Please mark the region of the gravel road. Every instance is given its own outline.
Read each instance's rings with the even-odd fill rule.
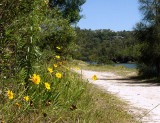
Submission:
[[[132,113],[137,114],[137,120],[140,119],[140,114],[144,114],[148,113],[146,116],[141,119],[142,122],[149,123],[160,123],[160,87],[158,84],[154,83],[145,83],[141,81],[136,80],[132,80],[128,78],[124,78],[120,76],[115,75],[114,73],[106,72],[99,72],[84,70],[80,71],[76,70],[76,72],[82,73],[84,78],[87,79],[88,79],[89,82],[94,84],[98,86],[105,91],[120,97],[121,100],[126,101],[129,105],[129,110],[128,112]],[[95,81],[92,80],[93,75],[97,75],[97,78],[99,78]]]

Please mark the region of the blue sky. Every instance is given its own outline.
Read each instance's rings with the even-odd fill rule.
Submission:
[[[139,0],[86,0],[86,3],[82,6],[82,10],[81,14],[85,16],[79,21],[77,25],[82,29],[90,29],[94,30],[99,29],[110,29],[114,31],[123,31],[121,30],[131,31],[135,25],[135,24],[141,20],[141,15],[138,9],[139,6],[138,1]]]

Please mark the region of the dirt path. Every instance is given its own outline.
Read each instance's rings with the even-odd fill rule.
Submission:
[[[100,88],[105,90],[106,91],[116,95],[116,96],[120,97],[123,101],[127,101],[127,102],[130,106],[130,111],[128,112],[132,112],[138,114],[142,114],[149,112],[149,114],[142,118],[141,121],[149,123],[160,123],[160,86],[159,86],[156,84],[146,83],[139,81],[129,79],[118,76],[112,73],[106,72],[99,72],[84,70],[80,71],[76,71],[83,74],[84,78],[88,79],[89,82],[99,86]],[[98,79],[95,81],[91,80],[93,75],[97,75]],[[152,108],[156,107],[155,109]],[[152,111],[149,110],[153,109]]]

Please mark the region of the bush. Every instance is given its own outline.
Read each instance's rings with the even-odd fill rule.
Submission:
[[[157,72],[155,68],[156,67],[150,66],[148,66],[144,64],[140,64],[138,68],[139,70],[139,75],[145,78],[149,78],[156,77],[157,76]]]

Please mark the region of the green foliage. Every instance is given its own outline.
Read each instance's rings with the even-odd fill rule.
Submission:
[[[32,122],[38,120],[38,121],[42,120],[43,121],[49,121],[49,117],[53,121],[54,121],[64,114],[62,113],[66,111],[69,113],[73,111],[69,108],[72,104],[76,105],[81,97],[82,93],[83,93],[85,88],[86,88],[87,83],[82,82],[80,78],[66,69],[66,64],[58,65],[58,68],[53,68],[53,63],[58,64],[59,61],[55,60],[53,60],[49,63],[39,64],[39,66],[34,66],[34,72],[38,74],[39,74],[40,79],[40,83],[36,84],[30,80],[29,84],[29,88],[26,95],[25,91],[26,91],[24,79],[25,79],[24,74],[25,76],[25,70],[21,70],[21,71],[17,80],[15,79],[8,79],[4,81],[5,84],[0,83],[0,88],[4,88],[1,90],[0,97],[1,102],[0,107],[1,108],[0,112],[4,112],[0,115],[2,115],[2,119],[6,122],[25,122],[26,119],[31,121],[29,122]],[[8,99],[8,93],[7,95],[8,90],[10,90],[14,93],[12,101]],[[48,90],[45,86],[46,81],[50,85],[50,89]],[[61,73],[62,77],[57,79],[56,74],[57,73]],[[52,74],[48,70],[49,67],[55,70]],[[24,98],[26,96],[30,97],[28,101],[27,102]],[[43,116],[44,113],[46,113],[47,117]],[[22,106],[18,106],[16,103],[20,104]]]
[[[80,28],[76,28],[77,35],[77,39],[76,42],[77,46],[75,50],[75,52],[73,52],[73,56],[75,59],[79,59],[81,60],[94,62],[105,63],[118,62],[122,62],[135,61],[136,59],[137,53],[135,49],[137,44],[137,42],[134,37],[133,34],[133,32],[127,31],[122,31],[116,32],[109,30],[94,30],[96,31],[88,30],[81,30]]]
[[[49,121],[51,117],[52,122],[58,120],[60,116],[66,114],[63,112],[72,112],[69,106],[76,105],[85,89],[87,83],[82,83],[80,79],[75,75],[68,71],[66,66],[62,65],[62,60],[66,59],[67,55],[74,49],[74,42],[75,32],[67,18],[65,19],[59,9],[55,7],[50,10],[47,1],[35,0],[30,1],[30,0],[17,1],[13,0],[2,0],[0,3],[1,8],[0,9],[0,23],[1,27],[0,36],[0,75],[1,79],[0,86],[0,98],[1,102],[0,107],[0,117],[6,122],[25,122],[29,120],[29,122],[37,122],[41,121],[44,122]],[[41,82],[37,85],[35,82],[37,78],[36,77],[34,81],[33,74],[39,74]],[[49,73],[47,69],[50,67],[53,69],[53,64],[57,64],[58,68],[54,68],[54,73]],[[8,99],[9,94],[7,93],[10,89],[13,93],[13,99]],[[51,86],[51,90],[46,90],[45,86],[46,81]],[[56,73],[62,74],[62,78],[56,78]],[[54,55],[59,55],[61,59],[56,59]],[[29,96],[29,101],[24,99],[25,96]],[[69,120],[65,117],[66,121]],[[55,59],[51,61],[54,57]],[[77,16],[79,15],[75,13]]]
[[[73,64],[64,63],[56,68],[52,66],[54,63],[58,64],[60,60],[52,59],[49,63],[43,62],[43,64],[39,64],[34,66],[34,72],[40,75],[41,81],[38,85],[33,83],[31,80],[29,84],[30,86],[27,95],[25,92],[25,86],[23,74],[24,76],[26,71],[22,70],[21,71],[18,79],[8,79],[4,82],[5,84],[0,83],[0,88],[3,88],[4,92],[0,90],[0,101],[1,99],[0,108],[0,116],[2,121],[9,122],[69,122],[77,122],[77,120],[80,122],[101,122],[105,121],[116,122],[129,122],[134,121],[133,117],[123,110],[123,109],[126,104],[122,102],[116,97],[110,94],[105,94],[107,93],[102,92],[95,87],[81,79],[81,75],[78,75],[66,69],[66,67],[72,66]],[[12,100],[9,100],[7,92],[9,90],[13,91],[14,95]],[[46,82],[50,84],[51,89],[49,91],[45,86]],[[58,72],[62,74],[62,78],[57,78],[55,74]],[[53,69],[53,73],[49,73],[48,68],[49,67]],[[24,96],[29,96],[29,100],[27,102],[24,98]],[[17,103],[21,105],[17,105]]]
[[[140,8],[138,9],[142,12],[143,16],[143,20],[144,20],[150,23],[151,24],[156,24],[160,22],[159,20],[160,20],[159,12],[160,10],[160,6],[159,8],[160,1],[158,0],[139,0]]]
[[[142,76],[143,74],[149,76],[148,74],[150,70],[150,73],[154,73],[155,76],[160,76],[160,51],[159,46],[160,48],[160,41],[159,43],[160,38],[159,33],[160,35],[160,13],[159,15],[160,7],[160,1],[156,0],[139,0],[140,6],[140,10],[144,15],[143,20],[146,20],[137,24],[135,30],[135,35],[138,40],[140,44],[139,50],[140,52],[138,57],[138,61],[141,65],[140,72]]]
[[[79,21],[82,17],[80,14],[81,10],[81,6],[87,1],[85,0],[49,0],[49,4],[51,8],[55,7],[59,6],[58,7],[61,11],[63,13],[63,17],[69,20],[70,23],[75,23]]]
[[[2,62],[5,63],[5,57],[4,59],[6,49],[12,52],[9,63],[12,65],[3,67],[4,65],[3,63],[0,71],[4,71],[4,69],[8,70],[13,72],[14,75],[18,73],[20,69],[25,68],[27,72],[26,78],[28,77],[31,72],[33,62],[36,60],[37,56],[36,52],[37,48],[35,44],[38,42],[39,38],[39,34],[41,33],[39,29],[39,25],[43,22],[45,12],[43,12],[48,10],[48,8],[47,4],[43,1],[38,1],[36,0],[31,2],[31,1],[17,1],[11,0],[13,1],[2,1],[2,6],[4,7],[1,11],[2,14],[1,19],[1,24],[3,25],[2,29],[3,31],[1,34],[1,40],[0,45],[2,46],[1,50],[1,54]]]
[[[96,122],[97,116],[104,116],[103,113],[99,113],[96,109],[96,113],[92,115],[92,108],[94,107],[91,96],[86,90],[88,83],[84,83],[80,77],[68,70],[68,66],[63,64],[67,61],[65,61],[75,46],[74,42],[75,32],[71,26],[71,22],[77,22],[80,18],[80,7],[84,2],[84,0],[74,1],[62,1],[62,5],[60,7],[58,2],[57,6],[51,9],[47,0],[1,0],[0,3],[0,81],[0,120],[7,122],[62,122],[60,121],[72,122],[83,121],[81,122],[89,121],[89,118]],[[45,86],[46,82],[50,85],[50,90]],[[58,73],[63,76],[58,78],[56,75]],[[126,119],[128,120],[128,115],[124,112],[123,116],[127,115]],[[112,111],[118,108],[115,106]],[[65,4],[65,9],[61,8]],[[117,115],[121,114],[121,109]],[[55,58],[56,54],[60,57]],[[28,95],[29,100],[25,99]],[[37,74],[36,78],[34,74]],[[77,110],[77,105],[79,106]]]
[[[22,69],[26,69],[26,81],[28,84],[28,79],[33,71],[32,67],[34,63],[40,61],[42,57],[43,50],[48,50],[48,52],[52,51],[54,55],[56,53],[65,56],[64,59],[69,56],[70,52],[74,49],[74,43],[73,43],[75,35],[76,35],[74,30],[71,26],[67,19],[63,18],[61,13],[58,8],[53,8],[50,10],[46,1],[34,0],[36,1],[19,1],[17,2],[13,0],[11,1],[2,1],[3,9],[0,9],[1,13],[2,13],[1,20],[2,29],[1,34],[1,40],[0,45],[2,46],[0,50],[0,64],[1,62],[0,69],[1,73],[9,77],[14,76]],[[57,46],[63,50],[60,51],[56,49]]]
[[[156,73],[157,74],[155,69],[156,68],[151,65],[142,64],[141,62],[139,69],[139,75],[144,78],[151,78],[155,77]]]
[[[65,56],[69,55],[72,51],[74,47],[74,42],[76,34],[74,29],[70,26],[70,24],[67,19],[63,19],[61,12],[57,9],[54,9],[54,12],[49,15],[49,19],[46,24],[43,21],[42,29],[41,29],[44,34],[45,32],[45,36],[42,36],[41,40],[40,38],[40,43],[36,45],[39,45],[42,51],[45,49],[46,50],[52,50],[53,52],[57,52],[61,55]],[[61,48],[63,50],[59,51],[58,49],[56,49],[57,46]],[[53,17],[54,14],[54,19]],[[52,11],[49,12],[52,12],[53,10]]]
[[[107,56],[101,56],[103,57],[99,57],[98,62],[100,64],[111,64],[114,63],[110,60],[109,59]]]

